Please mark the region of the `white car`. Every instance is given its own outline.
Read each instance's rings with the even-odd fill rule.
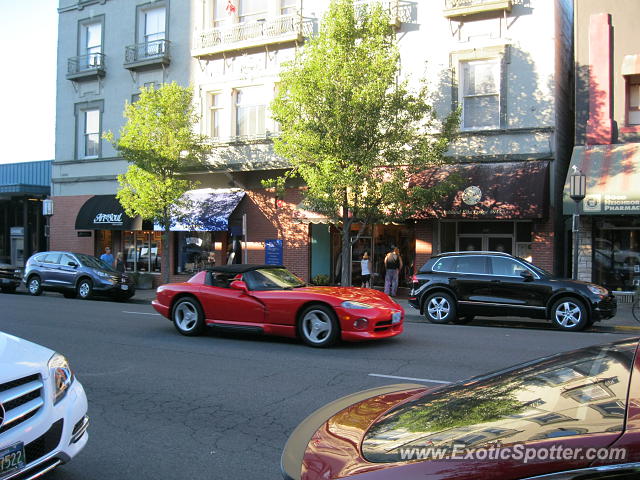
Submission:
[[[35,478],[70,460],[84,448],[88,439],[87,399],[83,387],[75,377],[66,358],[62,355],[51,350],[23,339],[0,332],[0,480],[18,479],[24,480]]]

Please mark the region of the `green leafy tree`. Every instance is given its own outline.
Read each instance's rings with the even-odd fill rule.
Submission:
[[[399,81],[399,53],[394,32],[387,14],[378,3],[371,8],[354,6],[351,0],[334,0],[320,27],[319,35],[310,39],[282,73],[279,92],[271,106],[274,118],[281,125],[281,135],[275,142],[275,151],[290,162],[292,168],[284,177],[262,182],[267,187],[283,188],[288,178],[297,177],[305,181],[305,205],[330,217],[342,233],[342,251],[347,253],[343,259],[341,275],[342,285],[350,285],[350,246],[358,237],[351,238],[350,232],[353,222],[361,223],[360,233],[369,224],[387,221],[402,221],[421,209],[436,196],[440,196],[451,188],[451,181],[426,188],[411,182],[415,174],[445,162],[444,155],[457,130],[459,114],[454,112],[440,122],[436,116],[423,81],[418,90],[410,89],[407,81]]]
[[[117,197],[127,214],[154,221],[162,227],[164,252],[162,259],[163,282],[169,282],[170,227],[177,221],[181,221],[180,214],[190,206],[183,194],[197,184],[187,178],[188,173],[206,168],[206,158],[210,150],[205,137],[194,133],[194,126],[198,119],[193,106],[192,90],[172,82],[158,88],[141,88],[139,101],[125,106],[124,115],[127,121],[120,131],[120,136],[116,139],[112,132],[107,132],[104,137],[111,142],[122,156],[131,163],[126,173],[118,176],[120,187]]]

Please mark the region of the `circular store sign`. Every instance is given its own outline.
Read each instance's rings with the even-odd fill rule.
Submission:
[[[462,199],[465,204],[472,206],[477,204],[481,200],[482,194],[481,189],[477,186],[468,186],[463,192]]]

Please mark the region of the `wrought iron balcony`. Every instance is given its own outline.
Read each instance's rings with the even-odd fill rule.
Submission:
[[[417,2],[413,2],[404,0],[357,0],[353,3],[356,7],[361,6],[368,6],[376,3],[380,3],[384,9],[388,12],[391,24],[398,28],[404,23],[411,23],[416,21],[416,13],[415,11]]]
[[[313,20],[304,18],[299,14],[292,14],[259,21],[234,24],[218,28],[213,28],[196,33],[193,42],[192,56],[201,58],[227,51],[238,50],[259,46],[297,41],[301,41],[313,33]]]
[[[471,15],[490,12],[510,12],[513,5],[513,0],[445,0],[444,16],[448,18],[456,18]]]
[[[101,77],[105,75],[105,55],[101,53],[93,53],[89,54],[68,58],[67,75],[67,79],[74,80],[93,78],[97,76]]]
[[[139,70],[152,68],[163,65],[168,65],[170,62],[170,54],[169,56],[170,41],[163,39],[126,46],[125,51],[125,56],[124,67],[130,70]]]

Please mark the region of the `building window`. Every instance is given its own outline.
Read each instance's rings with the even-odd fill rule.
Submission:
[[[160,55],[164,53],[165,42],[166,36],[165,32],[166,28],[166,8],[163,6],[155,6],[151,8],[146,8],[140,11],[139,20],[139,43],[144,44],[145,51],[144,52],[146,56]]]
[[[640,125],[640,75],[628,77],[627,81],[628,101],[628,125]]]
[[[228,7],[228,0],[214,0],[213,5],[213,24],[214,28],[218,28],[224,25],[225,20],[233,14],[233,11],[229,11],[231,7]]]
[[[208,135],[213,139],[220,139],[221,135],[222,98],[222,95],[218,92],[210,93],[208,98],[209,112],[209,128]]]
[[[269,0],[239,0],[238,17],[239,22],[252,22],[266,19],[268,10],[268,6]]]
[[[80,43],[79,54],[83,59],[80,68],[96,68],[102,66],[102,22],[81,23],[80,34]]]
[[[215,253],[220,251],[221,245],[219,240],[217,250],[215,240],[215,232],[177,232],[176,253],[176,260],[175,273],[194,273],[215,266],[216,262]]]
[[[130,231],[124,233],[123,238],[124,252],[123,256],[126,271],[147,272],[157,273],[161,272],[161,261],[163,253],[162,244],[162,232],[138,231]]]
[[[461,63],[460,91],[462,107],[462,129],[475,129],[496,128],[500,127],[500,63],[498,59],[490,60],[475,60]]]
[[[297,0],[281,0],[281,10],[280,8],[281,15],[291,15],[295,13],[296,13],[296,8]]]
[[[83,111],[83,136],[84,140],[83,145],[83,158],[94,158],[99,156],[100,138],[100,111],[97,109],[92,109]]]
[[[236,136],[247,137],[263,136],[265,133],[265,98],[263,88],[258,86],[239,89],[235,91],[235,98]]]

